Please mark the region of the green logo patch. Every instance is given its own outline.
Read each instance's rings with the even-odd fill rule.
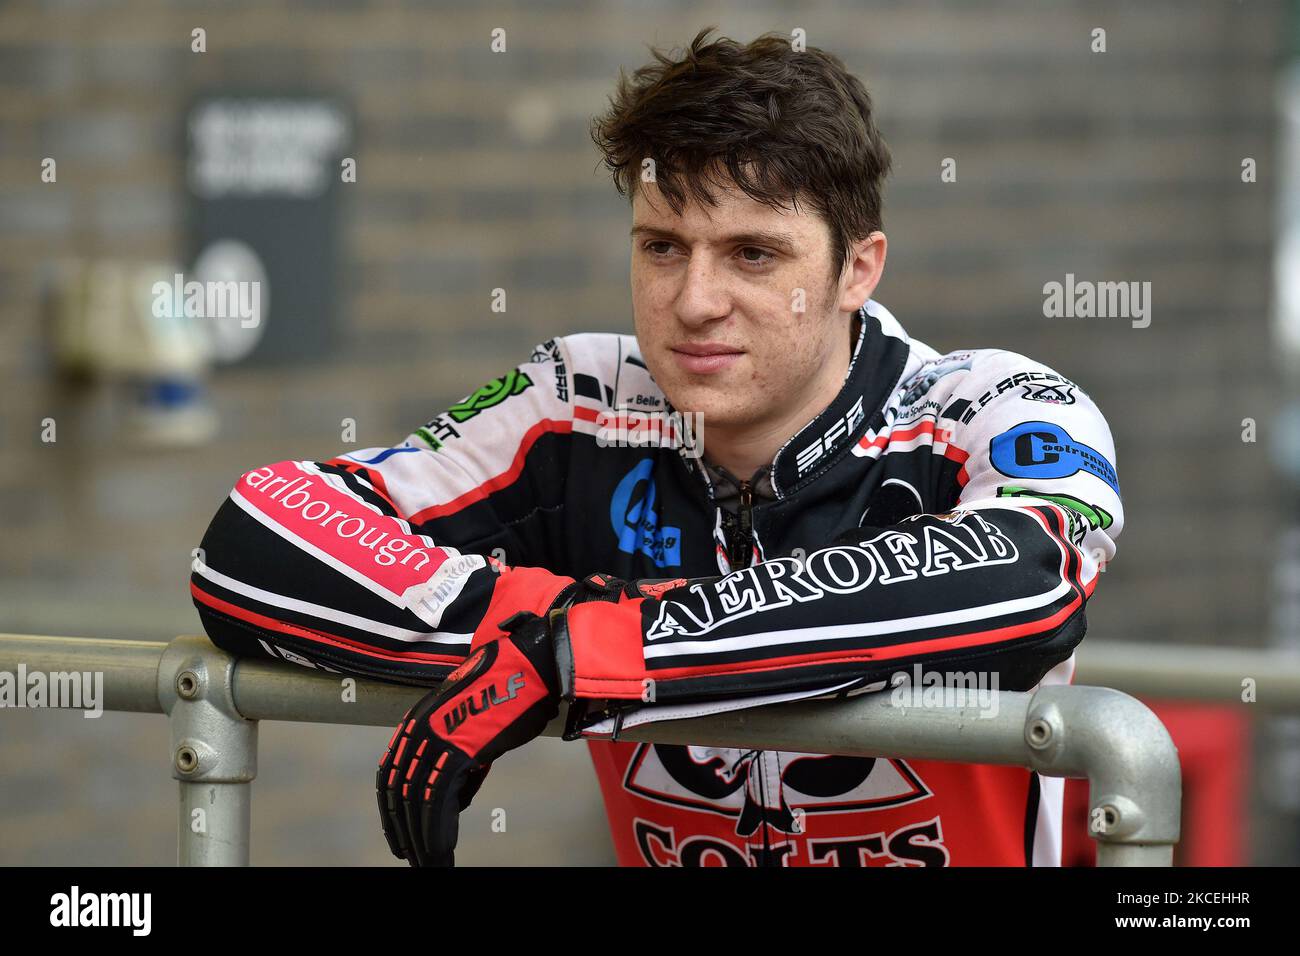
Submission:
[[[499,378],[487,383],[476,390],[463,400],[449,407],[448,414],[455,422],[462,423],[475,416],[484,410],[495,406],[509,398],[519,394],[534,384],[527,374],[516,369]]]

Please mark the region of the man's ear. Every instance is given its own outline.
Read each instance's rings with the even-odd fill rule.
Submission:
[[[837,309],[842,312],[854,312],[870,299],[882,276],[887,254],[887,239],[882,231],[874,231],[868,236],[854,243],[849,252],[849,259],[842,271],[840,283],[842,289]]]

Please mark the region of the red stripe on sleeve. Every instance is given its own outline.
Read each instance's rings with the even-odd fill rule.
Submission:
[[[886,661],[949,650],[994,645],[1019,638],[1050,632],[1064,623],[1083,603],[1083,598],[1077,595],[1065,606],[1047,618],[1011,626],[975,631],[963,634],[904,643],[846,653],[842,651],[827,651],[778,657],[761,660],[664,669],[651,672],[652,677],[665,680],[726,674],[759,673],[803,666],[847,662]]]
[[[450,501],[430,506],[417,512],[408,519],[414,525],[455,513],[495,492],[513,483],[522,473],[527,456],[533,445],[543,434],[552,433],[562,434],[572,432],[573,423],[569,420],[564,421],[547,419],[538,422],[528,430],[521,441],[510,466],[505,471]]]
[[[367,656],[389,661],[446,664],[457,664],[463,659],[460,655],[428,653],[414,651],[402,652],[389,652],[339,636],[277,620],[237,606],[207,593],[191,582],[191,592],[195,599],[217,611],[266,629],[306,639],[316,643],[337,647]]]
[[[964,488],[970,480],[966,465],[969,455],[966,451],[949,442],[944,452],[944,457],[962,466],[956,477],[959,487]]]

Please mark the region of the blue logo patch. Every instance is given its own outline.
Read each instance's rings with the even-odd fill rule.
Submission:
[[[656,485],[650,477],[653,467],[653,459],[645,459],[632,469],[618,484],[610,504],[610,518],[621,551],[631,554],[639,552],[650,558],[657,567],[680,566],[680,529],[676,527],[659,528],[655,505],[657,494]],[[643,484],[644,489],[640,497],[635,497]]]
[[[1083,470],[1106,482],[1118,495],[1120,491],[1115,467],[1102,455],[1087,445],[1074,441],[1066,430],[1059,425],[1040,421],[1020,423],[992,439],[990,445],[991,462],[999,472],[1010,477],[1048,479],[1065,478]]]

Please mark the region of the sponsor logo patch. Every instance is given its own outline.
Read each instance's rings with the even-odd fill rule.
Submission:
[[[1114,466],[1098,451],[1085,444],[1075,441],[1062,426],[1048,422],[1033,421],[1020,423],[990,440],[990,460],[997,471],[1010,477],[1037,479],[1067,478],[1083,470],[1103,481],[1119,494],[1118,480]]]
[[[1063,384],[1057,385],[1046,384],[1042,385],[1023,385],[1024,392],[1023,399],[1056,405],[1072,405],[1076,401],[1073,391],[1074,386]]]
[[[651,476],[654,463],[652,459],[645,459],[628,472],[618,485],[610,502],[610,518],[620,551],[630,554],[641,553],[650,558],[657,568],[681,565],[681,542],[680,529],[676,527],[660,527],[656,508],[657,488]]]
[[[796,456],[797,475],[801,476],[823,457],[828,457],[839,442],[853,433],[863,420],[864,416],[862,398],[860,395],[843,418],[836,421],[821,436],[798,452]]]
[[[484,410],[493,407],[531,387],[533,383],[527,374],[516,369],[499,378],[490,381],[473,392],[463,400],[451,406],[447,413],[455,422],[462,423],[475,416]]]
[[[537,365],[549,360],[554,363],[556,379],[556,396],[558,400],[567,402],[569,397],[567,368],[561,351],[555,338],[546,341],[534,349],[530,360]]]

